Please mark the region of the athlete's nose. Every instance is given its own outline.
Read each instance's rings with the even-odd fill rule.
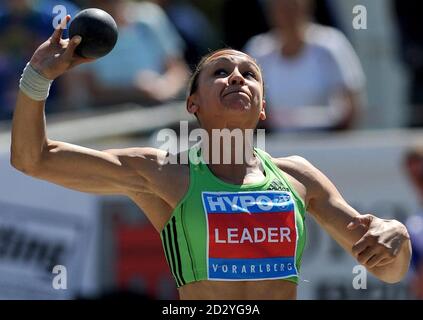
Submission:
[[[239,72],[238,68],[235,68],[233,72],[231,74],[229,79],[229,83],[232,85],[241,85],[241,86],[245,84],[245,80],[241,73]]]

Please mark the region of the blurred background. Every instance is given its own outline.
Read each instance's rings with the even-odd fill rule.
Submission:
[[[130,200],[116,196],[103,197],[76,192],[25,176],[9,165],[10,130],[20,75],[35,49],[53,33],[53,19],[64,12],[73,16],[85,7],[103,8],[115,18],[119,29],[118,43],[110,54],[90,64],[80,66],[54,81],[46,107],[49,138],[98,149],[121,148],[136,146],[160,146],[156,138],[159,129],[172,128],[178,132],[180,121],[189,121],[191,130],[196,127],[195,118],[186,113],[184,101],[189,76],[202,56],[215,49],[229,47],[248,52],[262,67],[265,84],[268,119],[259,125],[266,130],[266,150],[275,157],[296,154],[303,156],[329,176],[349,203],[361,212],[399,220],[408,225],[413,244],[413,263],[407,278],[395,285],[387,285],[369,275],[366,289],[353,289],[355,261],[321,230],[311,217],[307,217],[308,240],[302,265],[298,299],[423,299],[423,293],[423,18],[423,3],[419,1],[379,0],[344,1],[340,0],[168,0],[142,1],[117,0],[1,0],[0,5],[0,299],[101,299],[114,298],[177,299],[177,291],[163,253],[159,236],[140,211]],[[54,289],[51,284],[57,274],[52,272],[54,265],[65,265],[67,273],[66,290]]]

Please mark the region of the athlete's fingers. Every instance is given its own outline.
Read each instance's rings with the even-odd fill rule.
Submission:
[[[364,250],[370,245],[365,235],[362,238],[354,244],[352,248],[352,252],[353,256],[357,258],[360,253]]]
[[[52,35],[51,40],[52,38],[52,42],[58,43],[60,42],[63,31],[66,27],[68,22],[70,21],[71,17],[70,15],[67,15],[56,28]]]
[[[367,261],[366,266],[370,268],[374,268],[374,267],[378,266],[379,263],[385,259],[386,259],[383,255],[377,254],[373,256]]]
[[[69,41],[66,49],[63,55],[65,59],[72,59],[77,46],[81,43],[82,39],[82,37],[78,35],[77,35],[70,39]]]
[[[361,215],[354,217],[352,221],[347,225],[347,227],[349,230],[353,230],[360,226],[360,225],[365,227],[368,228],[373,220],[373,216],[369,214],[364,214],[366,215]]]
[[[395,259],[396,258],[390,257],[386,258],[385,256],[376,266],[377,267],[381,267],[391,264]]]
[[[367,263],[371,258],[377,254],[377,253],[375,250],[375,248],[369,247],[368,247],[360,253],[357,257],[358,262],[363,265],[367,265]]]

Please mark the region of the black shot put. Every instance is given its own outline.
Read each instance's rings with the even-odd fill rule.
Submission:
[[[114,48],[118,38],[118,29],[116,23],[111,15],[107,13],[107,12],[97,8],[89,8],[79,12],[72,20],[69,29],[69,39],[77,35],[81,36],[82,40],[74,52],[80,56],[86,58],[93,58],[97,59],[106,55]]]

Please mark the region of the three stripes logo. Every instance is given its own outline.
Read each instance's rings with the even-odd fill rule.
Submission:
[[[274,179],[271,183],[268,188],[268,190],[272,190],[283,191],[289,192],[290,190],[282,184],[282,182],[277,179]]]
[[[164,245],[165,253],[166,258],[174,276],[177,286],[179,287],[186,284],[182,271],[182,264],[180,250],[177,239],[178,239],[178,235],[176,225],[176,219],[174,215],[166,226],[162,231],[162,241]]]

